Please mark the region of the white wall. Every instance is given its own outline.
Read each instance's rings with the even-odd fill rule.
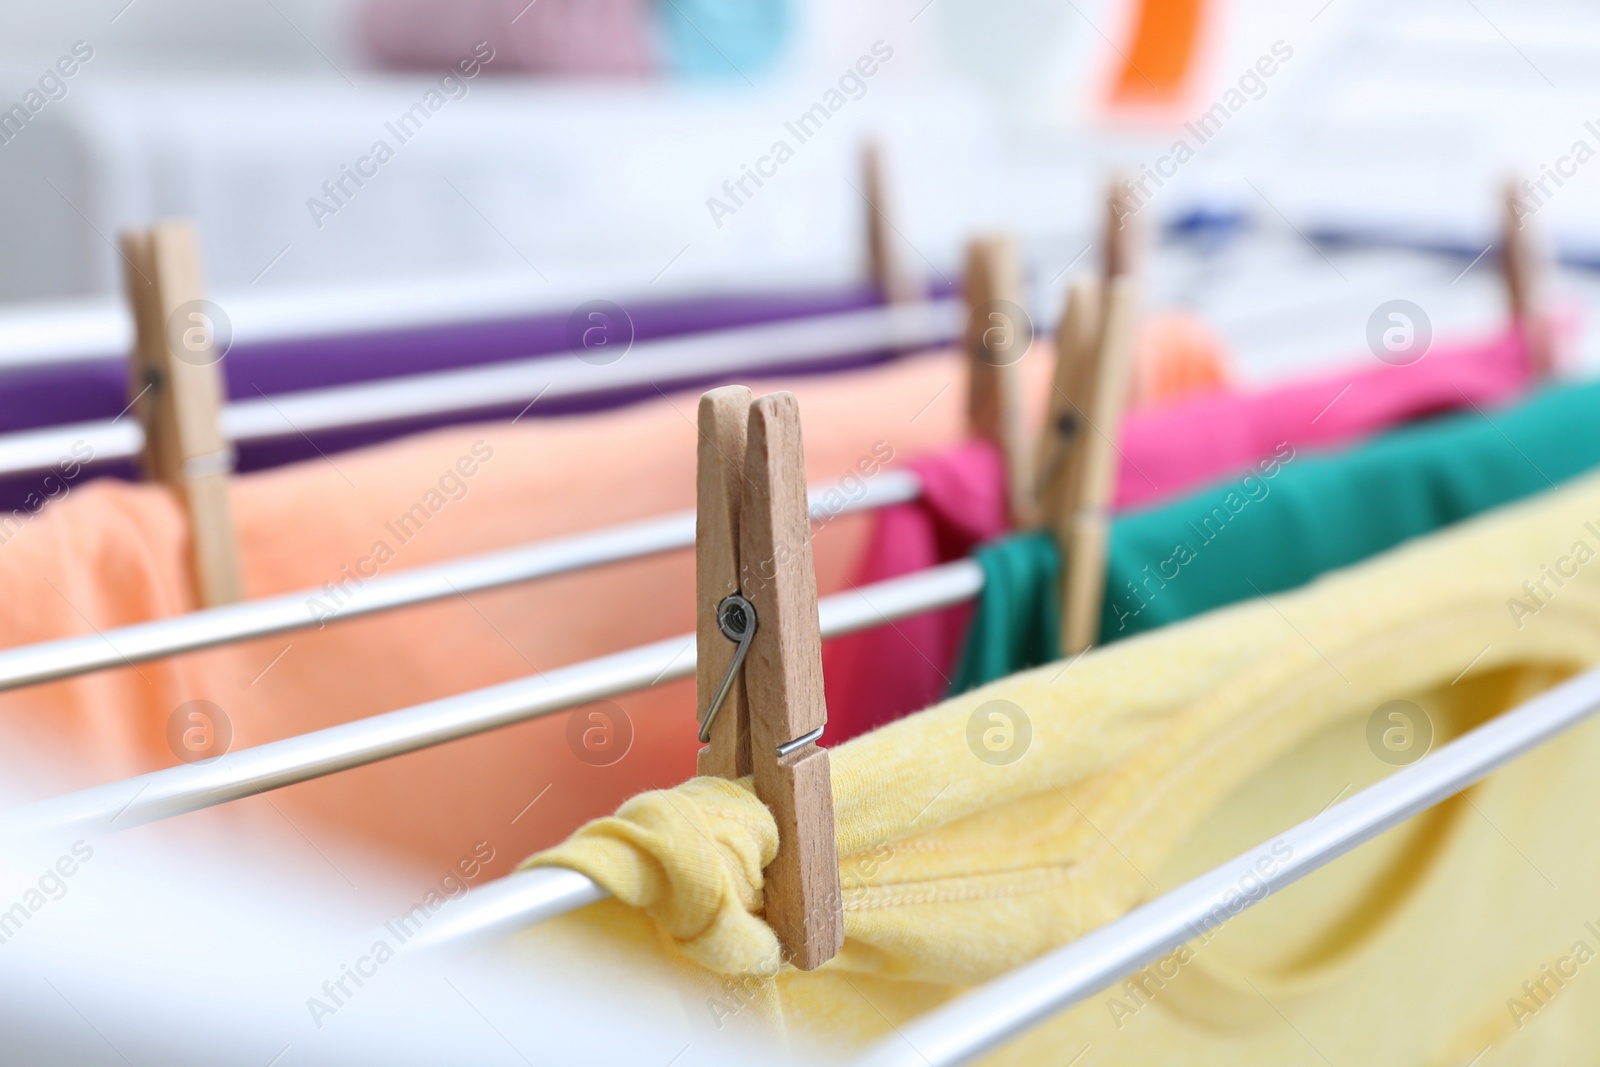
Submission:
[[[137,0],[42,0],[0,0],[0,25],[6,28],[0,40],[0,61],[8,67],[42,67],[79,38],[92,42],[109,68],[187,70],[224,69],[328,69],[318,50],[338,64],[352,60],[346,31],[351,0]]]

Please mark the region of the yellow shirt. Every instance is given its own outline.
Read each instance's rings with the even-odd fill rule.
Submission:
[[[815,973],[775,967],[776,942],[760,918],[761,868],[775,850],[775,824],[744,783],[699,779],[638,798],[528,863],[584,870],[618,898],[519,935],[519,950],[621,960],[626,971],[664,985],[709,1032],[758,1020],[781,1025],[796,1044],[855,1047],[893,1033],[897,1025],[1119,916],[1145,900],[1323,810],[1435,746],[1600,659],[1600,477],[1589,477],[1285,593],[1225,610],[978,689],[832,750],[833,780],[847,935],[842,954]],[[1600,1037],[1600,726],[1590,722],[1226,924],[1218,931],[1015,1041],[988,1062],[1082,1064],[1567,1064],[1592,1059]]]

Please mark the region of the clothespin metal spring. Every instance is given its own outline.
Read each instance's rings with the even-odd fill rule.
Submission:
[[[739,593],[733,593],[719,603],[716,613],[717,624],[722,634],[738,646],[727,672],[709,706],[700,727],[699,740],[702,744],[710,742],[712,729],[719,711],[726,699],[743,664],[758,626],[758,618],[754,605]]]

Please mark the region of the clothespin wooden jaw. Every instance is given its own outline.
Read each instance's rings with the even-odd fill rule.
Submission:
[[[1125,182],[1113,181],[1107,200],[1103,279],[1079,278],[1069,284],[1066,307],[1056,334],[1056,367],[1044,430],[1038,449],[1038,516],[1062,550],[1062,652],[1069,656],[1085,651],[1097,641],[1110,535],[1110,512],[1115,499],[1121,425],[1128,400],[1136,315],[1136,284],[1132,271],[1137,256],[1137,233]]]
[[[1111,180],[1106,197],[1106,226],[1103,244],[1103,278],[1107,281],[1116,277],[1132,276],[1136,274],[1141,245],[1137,217],[1138,208],[1133,199],[1129,182],[1123,176],[1116,176]]]
[[[228,478],[234,463],[233,450],[221,431],[220,418],[224,394],[215,339],[217,310],[206,301],[196,233],[190,223],[166,220],[147,230],[124,231],[121,241],[128,295],[136,328],[136,342],[130,365],[130,398],[146,433],[142,463],[147,477],[176,489],[188,515],[191,534],[191,567],[201,606],[213,607],[242,599],[234,526],[228,498]]]
[[[1513,179],[1507,182],[1504,190],[1501,259],[1510,317],[1524,332],[1529,349],[1529,362],[1535,375],[1543,379],[1554,371],[1553,340],[1542,297],[1543,262],[1537,234],[1530,227],[1525,216],[1528,212],[1517,182]]]
[[[740,590],[739,520],[745,470],[748,417],[753,398],[751,391],[743,386],[729,386],[704,393],[699,404],[698,432],[696,549],[697,659],[697,722],[705,723],[714,698],[721,690],[726,679],[732,679],[714,721],[700,739],[709,744],[698,753],[698,775],[734,779],[752,773],[743,673],[732,671],[737,646],[722,633],[716,621],[720,604]]]
[[[843,919],[828,753],[815,745],[827,720],[821,668],[821,641],[798,404],[787,391],[752,400],[750,390],[735,386],[710,391],[700,400],[697,529],[697,712],[708,747],[700,752],[699,773],[732,778],[752,773],[755,791],[777,820],[780,849],[765,871],[765,914],[790,962],[802,970],[812,970],[837,954],[843,943]]]
[[[1136,282],[1131,276],[1116,276],[1108,280],[1103,303],[1101,331],[1091,379],[1085,383],[1084,420],[1088,425],[1075,452],[1081,456],[1068,497],[1072,511],[1057,518],[1058,537],[1065,533],[1062,629],[1064,654],[1075,655],[1086,650],[1098,640],[1110,543],[1111,511],[1115,501],[1117,476],[1120,464],[1120,435],[1129,389],[1136,318]]]
[[[1032,458],[1028,450],[1023,415],[1024,396],[1021,362],[1032,340],[1032,326],[1023,303],[1021,263],[1015,240],[1007,235],[975,238],[968,246],[965,293],[967,312],[966,344],[969,372],[968,423],[970,436],[994,442],[1003,456],[1008,514],[1014,527],[1024,528],[1032,524],[1035,515]]]
[[[884,170],[881,150],[877,142],[869,140],[862,148],[862,192],[867,208],[867,248],[871,276],[884,300],[890,304],[910,303],[918,298],[920,287],[914,277],[906,270],[903,257],[897,253],[897,230],[894,223],[895,209]]]
[[[1038,484],[1038,513],[1041,523],[1064,547],[1069,537],[1072,517],[1076,512],[1084,471],[1081,445],[1086,435],[1093,432],[1087,415],[1094,392],[1100,345],[1103,283],[1097,277],[1083,276],[1069,282],[1064,309],[1054,340],[1057,359],[1037,454]]]

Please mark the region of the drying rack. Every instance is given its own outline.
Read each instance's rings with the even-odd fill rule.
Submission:
[[[862,1065],[963,1064],[1182,944],[1262,898],[1240,900],[1232,889],[1247,869],[1264,881],[1268,894],[1309,874],[1394,825],[1432,806],[1600,710],[1600,669],[1577,677],[1459,739],[1261,847],[1287,844],[1294,857],[1263,878],[1254,866],[1261,850],[1252,850],[1079,940],[928,1014],[869,1052]],[[520,680],[227,754],[210,763],[171,768],[48,799],[0,814],[0,834],[105,834],[175,816],[691,675],[697,668],[696,634],[687,634]],[[423,569],[368,584],[340,614],[347,617],[695,545],[695,516],[683,514]],[[314,624],[302,594],[268,600],[215,608],[174,619],[0,653],[0,688],[10,688]],[[412,952],[463,946],[603,900],[606,891],[578,872],[554,868],[517,873],[451,904],[405,949]],[[970,600],[982,590],[983,570],[969,559],[820,600],[810,593],[817,638],[838,636]],[[825,486],[800,507],[813,518],[915,499],[921,489],[914,476],[889,473],[845,505],[828,505]],[[1104,479],[1091,468],[1074,475],[1080,485],[1068,503],[1067,537],[1104,522]],[[972,339],[984,334],[990,300],[968,300],[967,331],[976,376],[1012,366]],[[1115,367],[1069,399],[1083,411],[1114,389]],[[1102,320],[1096,358],[1129,342],[1123,320]],[[370,413],[418,402],[413,381],[371,402]],[[1129,315],[1130,301],[1109,278],[1099,314]],[[838,322],[815,331],[787,333],[781,344],[798,345],[797,336],[827,345]],[[1073,335],[1084,328],[1069,306],[1058,343],[1079,350]],[[973,274],[991,280],[1005,273],[991,260],[975,260]],[[460,378],[458,397],[481,397],[482,379]],[[722,336],[703,350],[730,354],[749,351]],[[1107,456],[1080,441],[1068,442],[1103,465]],[[775,361],[790,361],[799,353],[774,341]],[[1003,401],[1012,387],[1002,381],[988,386]],[[907,307],[873,313],[886,324]],[[674,339],[681,356],[699,342]],[[923,307],[923,328],[939,314]],[[700,611],[700,628],[715,625]]]

